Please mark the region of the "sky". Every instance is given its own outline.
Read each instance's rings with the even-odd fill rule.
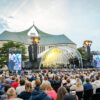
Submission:
[[[100,0],[0,0],[0,32],[1,34],[4,30],[13,31],[22,31],[29,28],[29,27],[33,25],[33,23],[41,30],[47,33],[54,34],[64,34],[68,37],[75,43],[77,44],[77,47],[82,47],[85,40],[90,40],[93,42],[91,46],[91,50],[100,51]]]

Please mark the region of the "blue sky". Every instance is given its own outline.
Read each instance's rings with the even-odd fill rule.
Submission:
[[[29,27],[34,23],[38,28],[46,32],[53,34],[64,34],[67,36],[77,44],[78,46],[79,47],[83,45],[83,41],[86,40],[92,40],[93,42],[92,46],[92,50],[100,51],[100,28],[100,0],[0,0],[0,32],[5,31],[3,30],[16,31],[21,31],[28,28]]]

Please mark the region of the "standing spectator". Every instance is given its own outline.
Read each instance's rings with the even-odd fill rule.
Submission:
[[[2,76],[0,76],[0,92],[5,86],[5,78]]]
[[[27,82],[25,85],[25,91],[21,92],[18,97],[24,100],[28,100],[30,97],[33,90],[32,85],[30,82]]]
[[[74,72],[76,72],[76,64],[73,65]]]
[[[40,86],[40,91],[36,91],[36,90],[33,91],[31,96],[29,100],[52,100],[51,97],[48,96],[48,90],[46,88],[42,88],[43,85]]]
[[[66,84],[63,85],[66,89],[68,92],[69,94],[71,85],[70,83],[70,79],[68,77]]]
[[[7,84],[8,85],[5,85],[4,89],[4,93],[1,95],[0,100],[6,100],[7,98],[7,94],[6,94],[8,89],[12,87],[11,86]]]
[[[19,84],[18,79],[16,79],[15,82],[12,83],[13,88],[17,89],[15,88],[17,88]]]
[[[65,87],[59,87],[57,93],[57,99],[55,100],[63,100],[64,95],[67,93],[68,93]]]
[[[41,81],[38,79],[35,81],[35,85],[34,89],[38,91],[40,90]]]
[[[51,85],[48,81],[44,83],[41,85],[41,90],[48,90],[48,94],[47,92],[48,96],[49,96],[54,100],[57,98],[57,94],[53,88],[52,87]]]
[[[88,78],[86,78],[86,84],[84,86],[84,97],[83,95],[84,100],[91,100],[93,93],[93,88],[91,84],[90,83],[90,79]]]
[[[96,76],[96,80],[92,83],[93,87],[93,92],[96,93],[96,89],[99,88],[100,88],[100,83],[99,76]]]
[[[78,100],[78,97],[75,95],[70,94],[66,94],[63,99],[64,100]]]
[[[9,88],[7,92],[7,100],[23,100],[19,98],[16,98],[16,92],[14,88]]]
[[[20,81],[20,87],[19,85],[16,89],[17,96],[18,95],[23,91],[25,90],[25,81],[26,80],[22,79]]]
[[[83,87],[82,82],[78,77],[76,80],[76,83],[70,87],[70,90],[75,90],[76,92],[83,91]]]
[[[80,78],[83,84],[84,80],[84,75],[82,74],[81,73]]]
[[[43,81],[42,79],[42,83],[45,83],[47,80],[49,83],[48,78],[45,74]]]
[[[61,81],[57,75],[56,75],[54,79],[53,87],[56,92],[57,92],[58,89],[61,85]]]
[[[71,75],[71,83],[70,81],[71,85],[72,85],[76,83],[75,76],[73,75]]]
[[[84,91],[90,90],[94,88],[93,87],[91,83],[90,84],[90,79],[88,78],[86,78],[86,84],[84,86]]]

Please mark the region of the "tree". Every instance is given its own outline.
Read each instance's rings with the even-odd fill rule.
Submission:
[[[0,49],[0,68],[1,68],[6,65],[8,66],[9,54],[9,49],[14,47],[22,50],[22,59],[23,61],[27,59],[27,56],[25,56],[26,50],[26,48],[24,44],[22,43],[10,41],[8,42],[3,44],[3,45]]]
[[[86,59],[87,55],[87,53],[84,49],[83,51],[83,47],[81,47],[77,49],[80,53],[83,59]]]

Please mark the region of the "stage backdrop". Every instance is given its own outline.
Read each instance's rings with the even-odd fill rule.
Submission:
[[[96,67],[100,67],[100,55],[93,55],[93,66]]]
[[[9,70],[21,70],[22,69],[21,65],[22,59],[22,55],[19,53],[9,53]]]

